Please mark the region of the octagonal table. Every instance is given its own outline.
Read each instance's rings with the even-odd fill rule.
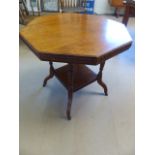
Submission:
[[[71,118],[71,109],[73,94],[76,91],[82,88],[95,81],[97,81],[100,86],[103,87],[105,95],[108,95],[107,85],[102,81],[102,73],[105,61],[126,50],[131,46],[132,40],[127,30],[123,24],[107,19],[102,16],[68,13],[63,14],[56,14],[38,17],[30,23],[20,31],[20,37],[39,59],[43,61],[48,61],[50,65],[49,74],[45,79],[42,86],[46,86],[48,80],[55,75],[61,83],[65,86],[68,91],[68,101],[67,105],[66,114],[69,121]],[[100,64],[100,68],[98,74],[96,74],[85,65],[96,65]],[[54,70],[53,62],[60,62],[67,63],[67,65]]]

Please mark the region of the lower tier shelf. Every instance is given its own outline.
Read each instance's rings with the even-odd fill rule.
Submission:
[[[82,88],[95,81],[96,81],[97,75],[91,70],[86,66],[84,65],[74,65],[73,78],[73,90],[74,92]],[[63,85],[68,89],[69,83],[69,65],[65,65],[65,66],[59,68],[55,70],[55,74],[56,76]]]

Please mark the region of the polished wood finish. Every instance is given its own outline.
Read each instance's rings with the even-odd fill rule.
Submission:
[[[101,85],[101,86],[104,90],[105,95],[107,96],[108,94],[108,90],[106,85],[102,80],[102,74],[103,68],[105,64],[105,62],[102,62],[100,65],[100,69],[98,74],[97,77],[97,83],[98,81],[99,85]]]
[[[55,72],[53,65],[53,62],[49,62],[50,65],[49,74],[44,80],[43,85],[43,87],[45,87],[47,83],[47,81],[53,77]]]
[[[107,97],[108,93],[108,90],[106,85],[102,80],[102,73],[105,62],[101,63],[100,65],[100,69],[98,74],[96,74],[92,71],[86,66],[85,65],[71,64],[66,65],[57,69],[54,69],[53,64],[54,63],[50,62],[49,61],[50,67],[49,75],[45,78],[43,85],[44,86],[46,86],[48,80],[54,76],[54,74],[57,78],[63,85],[68,91],[68,101],[66,113],[68,120],[71,120],[71,108],[73,96],[73,92],[75,92],[84,87],[96,81],[102,86],[104,90],[104,93]]]
[[[123,0],[108,0],[110,5],[115,8],[115,13],[114,13],[116,17],[119,17],[119,13],[120,9],[125,8],[125,6],[123,2]]]
[[[130,16],[135,16],[135,1],[133,0],[126,0],[125,2],[124,0],[125,9],[125,13],[123,17],[122,24],[123,22],[126,26],[128,22]]]
[[[64,14],[58,14],[43,16],[37,18],[20,31],[20,36],[25,42],[40,59],[44,61],[53,61],[70,63],[89,64],[96,65],[122,52],[130,47],[132,42],[131,38],[123,24],[110,20],[104,18],[104,17],[94,15],[76,14],[66,13]]]
[[[66,114],[69,121],[71,118],[71,108],[73,97],[73,93],[78,90],[82,88],[95,81],[99,82],[98,83],[104,90],[105,95],[108,95],[108,90],[106,84],[102,80],[102,73],[104,65],[106,60],[124,51],[130,47],[132,42],[131,38],[123,24],[110,20],[104,19],[104,17],[92,15],[70,14],[56,14],[47,16],[39,17],[30,23],[29,22],[28,26],[21,30],[20,37],[36,55],[39,59],[45,61],[49,61],[50,67],[49,74],[44,81],[43,86],[46,86],[48,80],[55,75],[63,85],[67,88],[68,94],[68,101],[67,105]],[[96,65],[100,64],[99,72],[97,75],[86,66],[84,64]],[[55,70],[52,62],[64,62],[69,64]]]
[[[68,77],[68,101],[66,113],[68,121],[69,120],[71,120],[71,108],[73,96],[73,92],[74,80],[74,65],[73,64],[69,64]]]
[[[123,7],[124,6],[123,1],[124,0],[109,0],[109,4],[110,2],[111,6],[116,7]]]
[[[95,81],[96,79],[96,74],[89,69],[89,68],[84,65],[74,65],[74,70],[73,89],[74,92],[78,90]],[[67,75],[70,69],[70,65],[66,65],[60,68],[55,71],[56,73],[56,77],[61,81],[64,86],[68,89],[68,77]]]

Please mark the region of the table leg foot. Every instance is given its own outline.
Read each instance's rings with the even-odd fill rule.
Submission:
[[[68,121],[69,120],[71,120],[71,108],[72,104],[73,92],[72,90],[68,90],[68,101],[66,113]]]
[[[104,89],[104,92],[105,96],[108,96],[108,90],[106,85],[103,81],[99,80],[97,81],[100,86]]]
[[[47,81],[53,77],[54,75],[54,70],[53,63],[51,62],[49,62],[50,65],[49,74],[44,80],[43,85],[44,88],[47,84]]]
[[[119,9],[117,8],[115,8],[115,10],[114,14],[117,19],[119,16],[119,11],[118,13]]]
[[[72,64],[68,64],[71,65],[69,67],[68,80],[69,78],[68,83],[68,101],[66,113],[68,121],[69,120],[71,120],[71,110],[73,95],[73,73],[74,75],[73,70],[73,65]]]
[[[125,11],[123,18],[122,23],[125,24],[126,27],[129,19],[130,10],[130,7],[131,6],[127,5],[126,4]]]
[[[47,76],[44,80],[43,85],[44,88],[47,84],[47,81],[53,77],[53,75],[51,75]]]
[[[102,74],[103,68],[105,64],[105,62],[104,62],[100,64],[100,68],[99,72],[97,76],[97,81],[98,83],[104,90],[105,95],[108,96],[108,90],[106,85],[102,80]]]
[[[67,119],[70,120],[71,120],[71,118],[70,113],[67,113]]]
[[[70,111],[68,111],[66,112],[67,118],[70,122],[71,119],[71,116]]]

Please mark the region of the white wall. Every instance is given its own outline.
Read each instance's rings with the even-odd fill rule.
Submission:
[[[108,2],[108,0],[95,0],[94,8],[94,12],[98,14],[109,14],[114,12],[114,9],[111,7],[110,6]]]

